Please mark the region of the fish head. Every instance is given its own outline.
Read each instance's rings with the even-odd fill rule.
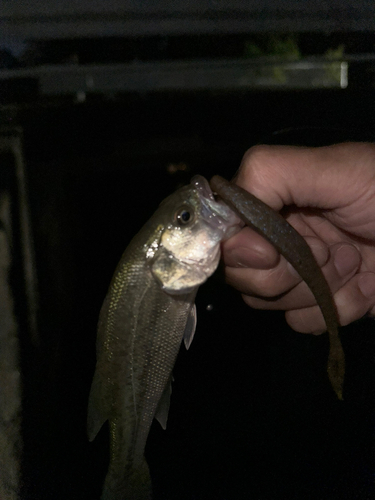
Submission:
[[[232,235],[240,228],[240,220],[230,208],[223,201],[216,201],[207,180],[201,176],[195,176],[189,185],[178,190],[162,202],[158,211],[162,219],[162,228],[158,249],[152,259],[151,270],[163,290],[171,294],[182,294],[190,292],[201,284],[216,270],[220,257],[220,242]]]

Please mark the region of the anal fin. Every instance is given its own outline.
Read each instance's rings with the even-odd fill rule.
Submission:
[[[89,396],[87,426],[87,433],[89,441],[93,441],[101,428],[108,418],[108,411],[105,403],[107,399],[105,396],[106,391],[105,390],[103,377],[96,368]]]
[[[156,421],[157,419],[161,426],[165,431],[166,427],[170,405],[170,399],[172,391],[172,376],[169,381],[168,381],[161,397],[158,404],[155,415]]]

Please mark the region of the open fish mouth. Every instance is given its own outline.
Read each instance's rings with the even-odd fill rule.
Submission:
[[[201,205],[201,214],[204,220],[211,226],[222,233],[222,239],[227,239],[237,233],[241,228],[243,224],[240,218],[236,214],[225,202],[216,200],[208,182],[203,176],[197,175],[192,178],[191,183],[198,192],[200,197]]]

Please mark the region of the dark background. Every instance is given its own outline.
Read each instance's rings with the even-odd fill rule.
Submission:
[[[15,246],[12,280],[20,329],[24,395],[23,418],[22,500],[98,500],[108,464],[108,435],[105,427],[93,443],[87,441],[85,427],[88,394],[95,365],[96,320],[115,266],[128,242],[155,210],[161,200],[196,174],[233,176],[246,149],[257,143],[319,146],[349,140],[373,140],[375,127],[373,65],[357,61],[350,65],[348,89],[218,90],[87,94],[83,103],[73,95],[42,96],[36,78],[1,80],[1,124],[22,127],[30,214],[38,282],[38,341],[32,341],[27,323],[21,256],[17,248],[17,205],[14,201]],[[329,339],[299,334],[286,327],[282,313],[250,310],[237,292],[225,284],[221,269],[200,288],[197,299],[198,329],[189,352],[182,348],[174,370],[173,392],[167,431],[154,422],[146,450],[154,486],[155,500],[226,500],[257,499],[366,500],[374,497],[374,353],[374,322],[367,317],[341,330],[347,365],[343,402],[338,401],[329,384],[326,369]],[[44,29],[39,40],[31,17],[17,17],[14,26],[28,25],[30,39],[22,56],[11,51],[17,44],[7,45],[2,54],[3,68],[37,68],[41,64],[60,64],[70,58],[78,64],[189,58],[241,57],[247,34],[241,31],[243,16],[231,10],[232,28],[218,35],[210,32],[214,15],[201,16],[208,24],[199,36],[180,26],[178,36],[141,33],[104,39],[85,32],[86,38],[53,36],[49,30],[55,19],[76,28],[83,18],[55,15],[41,18]],[[259,33],[276,20],[300,34],[299,42],[305,56],[319,55],[343,42],[351,55],[374,53],[373,31],[351,31],[367,11],[345,9],[331,19],[337,30],[326,31],[326,11],[315,9],[310,19],[300,10],[295,20],[284,8],[282,16],[273,2],[268,15],[247,14],[258,21],[254,40],[262,42]],[[8,172],[0,177],[17,199],[17,180]],[[160,18],[142,13],[144,24],[156,26]],[[316,19],[316,32],[305,33],[304,23]],[[198,20],[191,12],[184,20],[191,26]],[[138,19],[122,16],[123,27]],[[336,28],[339,16],[347,30]],[[112,24],[109,13],[104,22]],[[89,17],[100,25],[99,17]]]
[[[234,173],[246,148],[257,142],[323,144],[350,138],[364,138],[373,129],[372,92],[318,91],[267,93],[127,96],[112,103],[90,103],[43,108],[22,114],[31,214],[34,233],[40,299],[39,312],[40,347],[24,350],[24,475],[23,498],[44,499],[56,498],[97,499],[106,470],[108,454],[106,429],[91,445],[86,440],[85,425],[88,392],[95,364],[95,336],[98,313],[114,269],[125,246],[165,196],[198,173],[209,177],[216,172],[230,178]],[[372,320],[364,320],[343,329],[342,338],[348,361],[343,402],[337,401],[326,376],[327,335],[316,338],[292,332],[285,324],[282,313],[254,311],[244,305],[239,294],[225,285],[220,271],[198,291],[198,329],[189,353],[183,347],[174,371],[173,394],[167,432],[154,423],[146,452],[154,481],[155,499],[273,499],[290,498],[333,499],[370,498],[373,490],[374,340]],[[287,129],[307,123],[313,128]],[[278,134],[267,133],[278,127],[286,131]],[[170,164],[178,167],[172,174]]]

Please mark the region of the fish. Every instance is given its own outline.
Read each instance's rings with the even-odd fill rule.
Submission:
[[[328,376],[337,395],[341,400],[345,365],[345,359],[339,335],[339,321],[330,289],[306,241],[280,214],[243,189],[219,176],[214,176],[209,184],[203,176],[195,176],[189,185],[181,188],[163,201],[155,213],[132,240],[126,249],[116,269],[100,312],[97,339],[97,361],[89,398],[87,429],[89,440],[93,440],[105,422],[109,420],[110,448],[110,460],[101,500],[148,500],[152,498],[151,478],[144,454],[147,439],[153,419],[156,418],[165,430],[167,422],[172,384],[172,371],[182,342],[189,348],[193,339],[197,320],[194,301],[198,288],[217,268],[220,258],[220,243],[241,229],[244,223],[251,227],[273,244],[280,253],[289,261],[311,289],[324,316],[330,340]]]
[[[99,315],[97,339],[97,361],[89,398],[87,429],[89,440],[93,440],[105,422],[109,421],[110,459],[101,500],[149,500],[152,495],[150,474],[144,455],[145,446],[152,422],[155,417],[164,429],[166,428],[171,392],[172,372],[182,341],[188,349],[194,337],[196,322],[195,296],[199,287],[217,268],[220,257],[220,242],[240,229],[240,220],[225,203],[215,200],[207,180],[200,176],[195,176],[189,185],[181,188],[164,200],[154,214],[132,240],[123,254],[114,274]]]
[[[339,333],[340,324],[337,311],[330,288],[306,241],[281,215],[266,204],[247,191],[217,175],[210,180],[211,188],[242,220],[246,224],[271,243],[292,265],[309,287],[313,294],[325,320],[330,343],[327,367],[328,377],[332,387],[339,400],[343,400],[343,386],[345,371],[345,356]]]

